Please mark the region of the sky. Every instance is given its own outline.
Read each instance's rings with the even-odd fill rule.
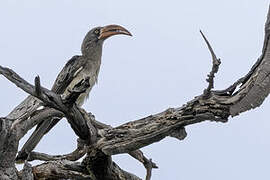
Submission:
[[[0,2],[0,50],[1,54],[0,65],[11,68],[29,82],[33,82],[36,75],[40,75],[42,86],[51,87],[58,73],[67,61],[74,55],[79,55],[81,43],[86,33],[93,27],[114,24],[122,25],[132,33],[134,37],[122,36],[116,36],[107,40],[104,44],[101,69],[98,83],[91,92],[90,97],[83,107],[94,114],[99,121],[115,126],[153,114],[160,112],[170,107],[178,107],[200,94],[207,85],[205,79],[211,68],[211,57],[202,38],[199,33],[200,29],[205,33],[222,63],[215,80],[215,89],[224,89],[248,72],[252,65],[260,55],[264,36],[264,25],[269,4],[269,0],[237,0],[218,1],[210,0],[199,1],[147,0],[128,1],[122,0],[115,1],[105,0],[94,1],[78,0],[45,1],[37,0],[9,0]],[[141,149],[145,155],[153,160],[159,166],[159,170],[153,170],[152,180],[177,180],[181,179],[190,180],[200,179],[215,180],[239,179],[252,180],[257,179],[266,180],[270,178],[269,168],[270,164],[270,126],[269,115],[270,101],[268,97],[261,107],[229,119],[228,123],[205,122],[185,127],[188,135],[184,141],[179,141],[170,137]],[[71,152],[76,146],[76,137],[67,122],[63,120],[46,136],[42,140],[35,150],[41,152],[52,154],[61,154]],[[0,116],[6,115],[28,95],[0,75]],[[145,171],[143,166],[126,154],[112,156],[120,167],[144,179]],[[29,134],[20,142],[20,148],[27,138]]]

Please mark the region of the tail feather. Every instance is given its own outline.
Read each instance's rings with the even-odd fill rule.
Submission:
[[[38,124],[35,130],[31,135],[30,137],[23,146],[21,150],[19,151],[17,156],[16,159],[15,158],[17,164],[23,163],[26,159],[27,160],[29,154],[37,145],[40,141],[42,137],[54,127],[61,119],[62,118],[53,118],[51,119],[47,119]]]

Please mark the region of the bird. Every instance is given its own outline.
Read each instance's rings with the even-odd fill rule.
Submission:
[[[65,65],[61,71],[58,75],[51,89],[54,93],[59,94],[64,98],[69,95],[73,87],[80,82],[85,79],[89,80],[90,87],[76,99],[76,106],[81,107],[87,98],[92,88],[97,82],[101,64],[102,49],[104,41],[110,37],[116,35],[124,35],[133,36],[128,30],[121,26],[112,24],[112,25],[103,26],[96,27],[90,30],[86,35],[82,43],[81,48],[81,55],[77,55],[72,57]],[[50,121],[44,121],[38,124],[35,130],[19,152],[15,160],[18,163],[22,163],[28,158],[28,154],[32,151],[44,135],[45,134],[58,123],[61,118],[57,118]],[[41,101],[36,98],[32,96],[28,96],[25,100],[14,109],[6,118],[12,119],[16,119],[16,121],[20,121],[23,119],[29,118],[40,111],[44,108]]]

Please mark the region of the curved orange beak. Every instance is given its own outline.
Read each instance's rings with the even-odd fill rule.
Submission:
[[[105,26],[101,29],[100,34],[101,35],[97,38],[102,39],[106,39],[114,35],[122,34],[130,36],[132,36],[132,34],[127,30],[123,27],[118,25],[107,25],[109,26]]]

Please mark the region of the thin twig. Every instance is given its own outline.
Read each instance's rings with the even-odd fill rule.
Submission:
[[[152,159],[148,159],[150,160],[147,160],[145,164],[144,164],[147,171],[146,178],[146,180],[150,180],[151,179],[152,171],[153,168],[157,168],[157,166],[155,165],[156,164],[152,162]]]
[[[39,96],[41,95],[41,91],[43,91],[41,89],[40,78],[41,77],[37,76],[35,78],[35,91],[38,97]]]
[[[137,151],[133,151],[129,153],[132,157],[136,159],[142,163],[146,169],[146,180],[150,180],[151,176],[152,172],[151,174],[153,168],[158,168],[158,167],[153,161],[152,163],[152,159],[148,159],[146,158],[141,150],[135,150]]]
[[[215,88],[214,87],[214,81],[215,73],[217,73],[219,68],[219,66],[221,63],[220,59],[217,58],[209,42],[201,30],[200,29],[200,33],[205,41],[210,52],[212,57],[212,69],[208,76],[209,77],[205,80],[209,83],[207,88],[204,90],[203,95],[205,97],[209,97],[211,89]]]
[[[34,152],[29,153],[29,155],[27,161],[32,161],[37,160],[46,161],[61,160],[65,159],[71,161],[76,161],[85,155],[87,151],[87,147],[79,138],[77,141],[77,148],[72,152],[68,154],[62,155],[49,155],[44,153]]]

